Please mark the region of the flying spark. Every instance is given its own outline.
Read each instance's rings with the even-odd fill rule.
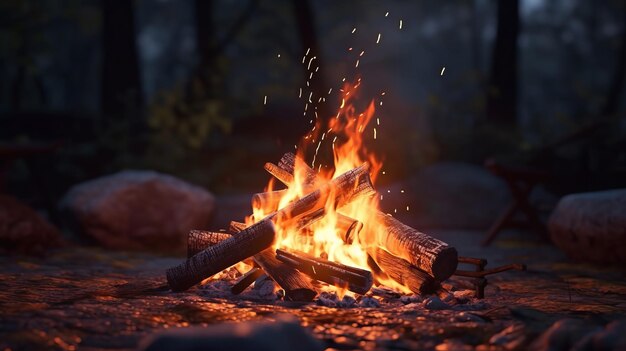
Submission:
[[[302,88],[299,88],[299,93],[298,97],[301,98],[302,94]]]
[[[305,54],[306,57],[308,55],[310,51],[310,47],[308,48],[307,49],[307,50]]]
[[[281,54],[278,54],[277,57],[280,58],[281,56]]]
[[[381,37],[381,33],[379,33],[377,38],[376,43],[377,45],[380,41]]]
[[[390,12],[386,12],[385,17],[388,17],[389,13]]]
[[[445,71],[445,66],[444,66],[441,71],[440,74],[440,76],[444,76],[443,75]]]
[[[357,28],[355,26],[352,31],[352,35],[353,34],[356,32]]]
[[[266,105],[267,101],[267,96],[264,96],[264,105]]]
[[[403,25],[403,20],[399,20],[399,29],[402,29]]]
[[[377,132],[376,128],[373,128],[374,134],[374,138],[376,141],[377,137]]]
[[[360,60],[357,60],[355,66],[355,68],[358,68]]]

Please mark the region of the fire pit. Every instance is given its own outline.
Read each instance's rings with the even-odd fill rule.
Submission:
[[[265,163],[265,170],[273,177],[265,192],[252,195],[252,214],[242,222],[232,221],[229,229],[216,232],[194,230],[188,234],[188,260],[166,271],[168,284],[173,291],[183,291],[212,277],[232,266],[240,276],[230,290],[237,295],[254,282],[266,276],[277,284],[278,294],[287,301],[310,302],[322,292],[331,292],[343,297],[346,293],[361,296],[368,294],[373,286],[388,288],[399,293],[446,296],[449,292],[442,283],[454,274],[474,279],[475,297],[483,298],[487,275],[510,269],[525,270],[524,265],[511,265],[485,271],[486,260],[458,256],[457,250],[446,243],[402,223],[391,214],[381,212],[378,204],[382,196],[374,190],[373,182],[383,166],[375,155],[366,149],[364,136],[374,115],[374,102],[362,113],[356,113],[351,101],[361,81],[352,86],[344,85],[342,103],[336,116],[324,127],[319,121],[304,138],[298,148],[300,156],[288,152],[276,163]],[[330,144],[333,154],[333,167],[328,167],[315,162],[322,143]],[[476,271],[456,270],[459,262],[473,264]],[[305,162],[304,157],[310,147],[315,147],[311,164]],[[283,184],[286,188],[275,190],[274,179]],[[373,136],[376,139],[376,128],[372,126]]]

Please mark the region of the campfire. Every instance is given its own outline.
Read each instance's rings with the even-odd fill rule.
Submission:
[[[234,265],[242,275],[230,290],[236,294],[242,292],[260,276],[266,274],[283,289],[285,299],[295,301],[312,301],[321,289],[331,290],[343,295],[347,290],[364,296],[376,283],[403,293],[426,294],[446,292],[442,282],[454,274],[476,278],[476,297],[482,297],[486,281],[483,276],[503,270],[519,268],[514,266],[485,271],[486,260],[459,257],[454,247],[404,224],[389,214],[381,212],[378,201],[383,197],[375,191],[373,184],[383,165],[374,154],[368,151],[364,141],[366,131],[376,139],[376,128],[368,126],[374,115],[374,102],[362,113],[357,113],[351,101],[360,82],[353,86],[345,85],[342,91],[343,97],[337,114],[325,128],[319,121],[296,148],[299,154],[287,153],[276,163],[265,163],[265,169],[272,177],[265,192],[254,194],[252,198],[252,214],[242,222],[231,222],[228,231],[215,232],[195,230],[188,233],[188,260],[167,271],[167,281],[172,291],[184,291]],[[330,144],[333,154],[334,164],[330,171],[320,163],[315,164],[322,143]],[[459,262],[477,265],[477,271],[456,271]],[[310,165],[305,160],[306,149],[315,149]],[[275,180],[284,185],[284,189],[276,189]]]

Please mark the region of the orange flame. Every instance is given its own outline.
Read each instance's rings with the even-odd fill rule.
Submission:
[[[353,103],[360,84],[360,78],[355,85],[345,84],[342,90],[342,99],[337,113],[330,121],[325,129],[318,120],[310,133],[304,137],[298,150],[299,159],[305,160],[304,151],[312,147],[315,151],[311,166],[298,161],[294,166],[294,180],[287,190],[276,195],[280,196],[278,208],[282,208],[291,202],[305,195],[313,188],[367,162],[370,166],[371,177],[374,184],[382,166],[381,160],[367,148],[365,141],[367,135],[375,135],[376,131],[368,129],[368,125],[375,114],[375,102],[372,100],[364,111],[359,113]],[[344,264],[369,270],[367,250],[380,227],[375,221],[379,197],[370,198],[362,197],[338,209],[334,207],[335,202],[332,193],[325,205],[325,216],[320,220],[310,225],[304,231],[292,225],[285,227],[277,223],[278,232],[274,247],[297,250]],[[331,143],[334,163],[333,170],[328,171],[319,165],[315,180],[316,184],[306,184],[309,175],[314,172],[316,159],[322,143]],[[351,244],[344,242],[338,214],[352,218],[363,223],[363,228]],[[253,216],[247,219],[248,224],[262,219],[277,209],[266,206],[253,208]],[[378,281],[391,288],[408,293],[409,289],[392,280],[374,273]],[[347,292],[340,287],[336,287],[338,293],[342,295]],[[266,190],[270,191],[274,188],[271,180]]]

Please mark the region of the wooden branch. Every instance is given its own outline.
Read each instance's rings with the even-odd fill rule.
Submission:
[[[299,252],[288,252],[280,249],[276,251],[276,257],[281,261],[290,266],[295,268],[313,278],[330,284],[338,287],[345,288],[359,294],[365,294],[371,287],[373,283],[373,277],[370,271],[365,270],[318,258]]]
[[[265,212],[274,212],[278,210],[279,204],[283,197],[287,194],[288,190],[286,189],[273,191],[253,194],[252,199],[252,207],[265,210]]]
[[[371,196],[375,195],[375,191],[372,186],[368,171],[370,166],[366,163],[361,166],[346,172],[326,184],[324,184],[318,189],[291,203],[270,216],[276,218],[275,222],[279,223],[317,209],[326,207],[326,203],[330,195],[334,193],[334,206],[340,207],[348,203],[361,196]]]
[[[403,259],[393,255],[386,251],[380,248],[373,248],[367,251],[376,264],[388,277],[401,284],[407,287],[413,292],[419,294],[425,294],[435,292],[439,284],[427,273],[417,268],[407,261]]]
[[[272,175],[286,186],[291,186],[293,183],[294,179],[292,173],[288,172],[276,165],[270,162],[266,163],[264,167],[266,171]]]
[[[341,206],[360,196],[375,195],[368,172],[369,166],[365,164],[343,174],[311,193],[279,210],[273,214],[245,229],[239,234],[221,242],[195,255],[182,264],[167,270],[166,274],[168,282],[173,291],[183,291],[230,266],[246,258],[254,255],[271,246],[275,238],[275,223],[279,224],[290,219],[294,219],[303,214],[325,207],[326,202],[331,194],[335,194],[334,200],[337,206]]]
[[[253,257],[254,261],[280,286],[285,290],[285,298],[292,301],[312,301],[317,293],[310,279],[294,268],[287,265],[277,259],[274,253],[271,249],[267,249],[258,254]]]
[[[377,211],[376,218],[386,229],[377,232],[374,244],[382,247],[395,255],[405,259],[418,268],[432,275],[435,279],[442,281],[450,277],[456,270],[458,263],[458,255],[456,249],[443,242],[416,230],[402,223],[393,217]],[[295,169],[304,170],[307,180],[315,176],[317,173],[292,153],[286,153],[278,163],[278,167],[288,173],[293,173]]]
[[[227,233],[221,232],[215,232],[199,230],[192,230],[188,233],[187,242],[187,257],[189,258],[211,246],[215,245],[218,243],[231,237],[232,235]]]
[[[196,284],[236,263],[245,259],[271,246],[275,237],[275,230],[273,222],[269,220],[263,220],[247,228],[238,234],[200,252],[179,265],[171,268],[166,271],[166,275],[169,286],[174,291],[184,291]]]
[[[285,298],[294,301],[312,301],[317,294],[315,288],[308,277],[305,276],[296,269],[285,264],[278,260],[275,256],[273,249],[269,248],[253,256],[254,262],[260,267],[280,286],[285,290]],[[245,224],[233,221],[229,224],[232,231],[237,232],[241,230],[245,230]]]
[[[236,295],[240,294],[242,292],[249,286],[258,278],[263,274],[263,270],[255,267],[240,277],[231,288],[231,292]]]

